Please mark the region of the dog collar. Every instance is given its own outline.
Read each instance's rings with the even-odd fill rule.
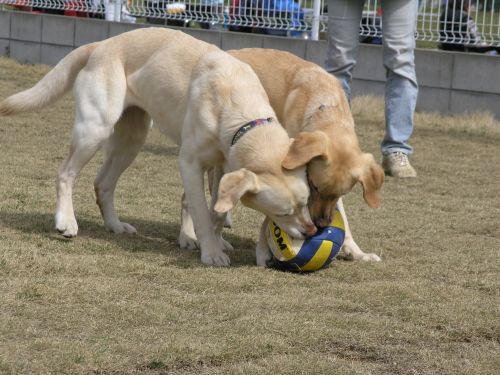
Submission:
[[[269,118],[263,119],[257,119],[249,122],[240,127],[236,133],[234,135],[231,142],[231,146],[233,146],[245,133],[254,128],[261,125],[265,125],[270,123],[274,120],[270,117]]]

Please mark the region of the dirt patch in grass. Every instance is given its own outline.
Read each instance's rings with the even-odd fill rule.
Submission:
[[[384,186],[382,208],[373,211],[364,204],[359,186],[346,197],[346,207],[357,243],[366,251],[379,253],[384,261],[373,265],[335,260],[329,269],[303,276],[256,268],[254,252],[261,215],[239,206],[234,214],[234,227],[225,234],[237,250],[230,254],[233,265],[226,270],[201,266],[198,251],[182,252],[176,246],[182,188],[175,158],[177,147],[152,130],[142,153],[119,181],[116,200],[119,216],[137,227],[138,235],[118,236],[105,232],[93,193],[93,180],[102,157],[98,155],[81,173],[73,196],[80,227],[79,236],[71,241],[60,238],[52,229],[55,204],[54,176],[67,152],[73,114],[72,100],[69,96],[52,107],[38,113],[0,119],[0,373],[191,374],[492,374],[500,367],[499,302],[500,196],[497,191],[500,179],[500,126],[487,114],[452,117],[418,113],[412,143],[416,151],[411,159],[420,176],[411,181],[398,181],[388,178]],[[379,143],[383,134],[383,107],[379,98],[356,98],[353,108],[362,148],[379,156]],[[10,60],[0,59],[0,99],[31,85],[47,71],[46,67],[18,65]]]

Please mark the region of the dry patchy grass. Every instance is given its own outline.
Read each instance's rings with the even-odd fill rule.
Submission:
[[[39,113],[0,119],[0,373],[191,374],[495,374],[500,367],[499,332],[499,298],[500,200],[498,192],[500,156],[499,125],[488,116],[448,117],[418,113],[413,141],[415,153],[412,159],[420,178],[409,181],[386,180],[381,210],[371,210],[363,203],[359,187],[346,197],[346,205],[356,239],[363,249],[381,254],[384,262],[369,265],[336,260],[329,269],[304,276],[256,268],[253,253],[261,216],[239,206],[234,215],[235,227],[225,235],[238,250],[230,255],[234,266],[222,269],[201,266],[198,252],[182,252],[176,246],[181,185],[175,159],[177,148],[152,131],[142,152],[120,181],[117,193],[117,208],[122,218],[137,226],[139,234],[131,236],[116,236],[105,231],[94,199],[92,185],[100,157],[86,166],[77,182],[74,197],[80,232],[76,239],[64,240],[53,232],[54,175],[66,152],[72,117],[72,99],[67,97],[55,106]],[[353,105],[362,148],[378,155],[378,144],[383,134],[382,104],[373,98],[359,98]],[[5,59],[0,60],[0,98],[32,85],[46,71],[44,67],[22,66]]]

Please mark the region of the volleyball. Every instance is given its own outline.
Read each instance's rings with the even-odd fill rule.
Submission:
[[[328,267],[333,259],[339,252],[344,241],[345,233],[344,222],[340,213],[336,207],[333,219],[330,226],[319,228],[317,233],[313,236],[306,239],[296,239],[291,237],[274,223],[270,220],[266,232],[266,237],[268,245],[273,255],[273,260],[270,266],[283,270],[297,272],[311,272]]]

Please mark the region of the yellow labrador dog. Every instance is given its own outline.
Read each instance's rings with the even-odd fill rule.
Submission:
[[[60,168],[57,181],[56,229],[66,237],[76,236],[78,228],[73,209],[72,190],[76,175],[102,145],[106,148],[105,160],[95,181],[96,196],[106,227],[115,233],[134,232],[136,228],[119,220],[114,207],[114,190],[119,177],[135,158],[145,140],[151,121],[180,145],[179,163],[189,208],[194,218],[194,226],[200,242],[202,263],[226,267],[231,262],[223,250],[231,247],[222,238],[219,230],[214,229],[211,216],[223,216],[241,199],[243,203],[267,215],[288,231],[300,237],[316,231],[307,208],[309,194],[305,166],[292,170],[282,169],[282,161],[289,158],[290,138],[280,124],[257,77],[250,67],[212,45],[202,42],[181,32],[160,28],[147,28],[133,31],[99,42],[80,47],[67,56],[32,88],[12,96],[0,103],[0,114],[7,115],[42,108],[59,98],[72,87],[76,103],[75,121],[69,155]],[[204,194],[204,170],[217,167],[228,172],[220,180],[211,215]]]
[[[270,102],[280,121],[294,141],[291,147],[291,151],[284,160],[283,167],[293,169],[308,162],[308,176],[311,188],[310,210],[313,220],[319,227],[330,224],[336,203],[345,221],[346,233],[343,249],[347,257],[356,260],[379,261],[377,254],[365,254],[355,242],[348,224],[341,198],[358,182],[362,185],[364,199],[369,206],[375,208],[379,206],[379,194],[384,178],[384,173],[371,154],[361,152],[355,130],[351,111],[340,84],[337,79],[315,64],[303,60],[289,53],[277,50],[252,48],[228,51],[231,55],[250,65],[257,74],[269,97]],[[258,253],[257,257],[262,265],[266,257]],[[260,243],[265,248],[265,239],[261,239]]]

